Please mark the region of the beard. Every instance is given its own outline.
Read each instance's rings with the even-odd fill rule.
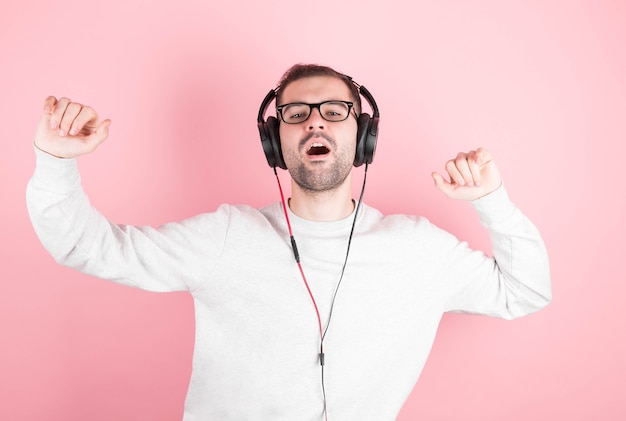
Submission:
[[[348,148],[338,149],[337,144],[331,137],[324,133],[317,132],[309,135],[302,139],[299,146],[298,151],[293,151],[290,156],[286,157],[287,168],[292,178],[297,185],[305,191],[310,193],[319,192],[328,192],[336,189],[344,183],[351,172],[353,165],[355,151]],[[309,139],[316,135],[325,138],[331,145],[333,152],[334,163],[330,163],[326,161],[312,162],[305,162],[297,156],[304,154],[304,145]]]
[[[303,163],[299,163],[296,167],[289,167],[288,171],[295,183],[305,191],[310,192],[326,192],[334,190],[343,184],[352,170],[352,160],[349,163],[338,161],[332,167],[326,170],[315,171],[308,168]],[[318,165],[316,162],[312,165]],[[319,163],[320,167],[323,163]]]

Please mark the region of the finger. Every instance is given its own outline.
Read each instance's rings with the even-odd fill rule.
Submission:
[[[74,119],[69,130],[70,135],[74,136],[80,133],[87,136],[93,133],[96,129],[97,118],[98,120],[97,114],[93,108],[87,106],[83,106],[77,116]]]
[[[433,178],[435,183],[435,187],[436,187],[441,191],[447,194],[448,194],[449,191],[453,189],[453,188],[452,184],[445,180],[445,178],[440,174],[436,172],[434,172],[431,174]]]
[[[445,168],[450,178],[450,183],[455,183],[462,186],[465,185],[464,178],[459,169],[455,160],[450,160],[446,163]]]
[[[58,128],[64,114],[67,106],[70,102],[70,98],[61,97],[56,103],[50,117],[50,129],[56,129]]]
[[[59,135],[63,136],[67,135],[71,128],[74,121],[81,111],[83,106],[79,103],[71,102],[66,108],[62,118],[59,125]]]
[[[470,167],[469,160],[469,154],[463,153],[459,153],[454,161],[456,168],[462,177],[462,181],[458,184],[466,186],[474,186],[474,181]]]
[[[469,170],[471,174],[472,179],[475,186],[480,186],[481,182],[481,167],[479,164],[479,155],[477,151],[472,151],[468,153],[467,163]]]
[[[57,102],[57,98],[53,96],[49,96],[45,99],[43,108],[45,113],[50,114],[51,114]]]

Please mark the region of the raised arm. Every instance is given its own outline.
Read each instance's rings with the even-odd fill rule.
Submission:
[[[36,167],[27,189],[27,205],[33,226],[43,245],[57,262],[88,274],[138,288],[157,291],[189,290],[206,274],[219,255],[227,227],[228,216],[218,212],[206,217],[197,217],[155,228],[117,224],[108,220],[92,206],[82,188],[76,157],[91,152],[108,137],[110,120],[100,121],[92,108],[61,98],[48,97],[44,104],[44,111],[37,126],[35,137]]]
[[[459,153],[456,158],[448,161],[445,167],[449,180],[436,172],[432,174],[436,186],[450,198],[470,201],[479,214],[480,221],[489,231],[494,258],[490,258],[480,252],[471,252],[465,243],[453,247],[446,262],[446,270],[450,294],[446,310],[468,312],[507,318],[513,318],[529,314],[545,306],[551,299],[550,271],[547,251],[537,228],[510,200],[502,182],[502,178],[493,158],[488,151],[480,148],[466,153]]]

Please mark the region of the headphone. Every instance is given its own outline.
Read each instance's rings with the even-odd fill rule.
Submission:
[[[362,113],[358,116],[357,123],[356,151],[354,162],[354,166],[359,166],[372,163],[374,157],[376,146],[378,133],[379,111],[375,101],[370,92],[363,86],[356,83],[350,77],[346,76],[354,85],[359,93],[367,102],[373,111],[372,116],[366,113]],[[287,169],[283,156],[280,142],[279,131],[279,119],[271,115],[264,121],[265,114],[271,102],[277,98],[277,89],[271,89],[264,99],[260,107],[257,123],[264,153],[270,167],[274,168],[278,167],[283,169]]]

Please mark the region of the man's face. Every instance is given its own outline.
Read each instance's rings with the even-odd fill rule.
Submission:
[[[281,120],[279,130],[283,155],[287,167],[293,180],[303,189],[312,192],[333,190],[341,185],[348,177],[353,167],[356,145],[357,122],[352,109],[349,117],[343,121],[328,121],[321,117],[320,108],[312,108],[311,113],[306,121],[295,124],[288,124]],[[327,76],[318,76],[300,79],[290,83],[283,91],[279,105],[294,103],[316,104],[331,100],[348,101],[352,102],[349,89],[341,79]]]

